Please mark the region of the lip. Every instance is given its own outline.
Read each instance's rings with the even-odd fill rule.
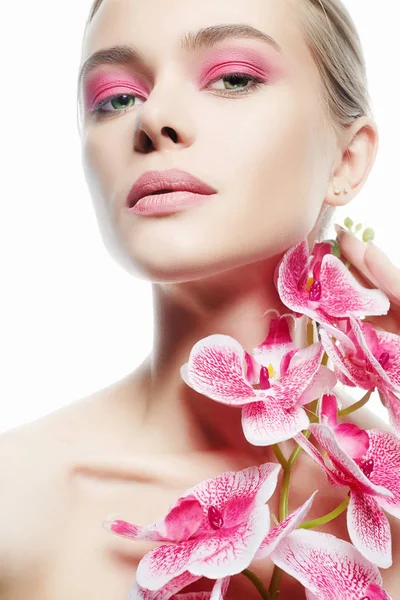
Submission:
[[[178,169],[171,169],[162,171],[148,171],[144,173],[136,180],[127,197],[126,206],[129,209],[133,208],[140,199],[146,196],[150,196],[155,199],[158,198],[162,199],[164,195],[169,197],[169,194],[155,194],[153,193],[162,190],[167,190],[171,192],[180,192],[185,191],[194,194],[209,195],[217,193],[217,190],[188,172]]]

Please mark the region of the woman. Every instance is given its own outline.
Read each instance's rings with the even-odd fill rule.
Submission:
[[[137,563],[152,545],[111,535],[100,526],[109,514],[116,511],[129,521],[144,524],[157,520],[183,491],[203,479],[231,470],[276,460],[270,447],[253,447],[243,437],[240,412],[196,393],[182,381],[180,370],[196,341],[215,332],[230,335],[248,349],[258,345],[269,323],[264,314],[270,307],[287,314],[272,281],[275,267],[287,249],[307,237],[310,246],[323,237],[336,206],[350,202],[365,184],[378,149],[378,130],[370,114],[364,60],[355,28],[344,6],[335,0],[206,0],[202,2],[147,0],[97,0],[92,8],[84,35],[79,91],[83,166],[104,242],[114,259],[131,274],[149,279],[154,286],[154,348],[137,369],[114,384],[2,437],[2,454],[13,456],[12,467],[3,468],[3,522],[1,526],[0,598],[42,600],[124,599],[132,587]],[[399,328],[400,274],[379,251],[346,234],[341,240],[341,248],[367,286],[383,288],[392,301],[392,310],[378,324],[395,332]],[[292,482],[290,501],[294,509],[319,488],[319,499],[306,518],[312,519],[337,507],[343,492],[329,485],[323,472],[302,452]],[[242,576],[231,582],[226,600],[259,598],[256,589]],[[304,587],[290,577],[283,577],[280,599],[304,598]],[[348,540],[345,515],[320,529]],[[365,409],[352,418],[363,427],[388,427]],[[386,591],[394,596],[399,582],[394,567],[382,573]],[[399,522],[391,520],[394,566],[399,559]],[[251,568],[268,583],[273,565],[267,560]],[[151,192],[155,199],[136,203],[133,212],[125,205]],[[209,582],[200,581],[184,591],[210,589]],[[278,515],[278,496],[270,500],[271,511]],[[296,445],[290,440],[281,445],[289,453]],[[189,188],[198,195],[183,193]]]

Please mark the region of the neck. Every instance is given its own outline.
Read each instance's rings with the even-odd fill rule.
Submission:
[[[192,389],[180,378],[180,367],[188,361],[190,350],[196,342],[205,337],[216,333],[228,335],[234,338],[249,352],[266,338],[271,315],[265,316],[266,311],[276,308],[282,315],[291,312],[281,302],[273,282],[274,270],[281,256],[268,261],[256,263],[224,272],[206,279],[182,283],[164,284],[153,284],[154,326],[153,351],[147,358],[144,373],[144,385],[146,400],[145,428],[158,443],[179,452],[214,451],[219,450],[241,452],[271,458],[272,448],[257,448],[250,445],[244,437],[241,424],[241,409],[224,405],[202,395]],[[304,346],[304,340],[295,339],[299,346]]]

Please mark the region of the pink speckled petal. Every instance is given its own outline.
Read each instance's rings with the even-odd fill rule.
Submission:
[[[188,567],[202,551],[201,545],[203,540],[199,540],[189,541],[178,544],[164,544],[146,553],[139,563],[136,573],[136,581],[140,587],[153,591],[159,590],[175,578],[181,575],[186,571],[190,572]],[[192,573],[190,574],[200,576],[200,573]],[[209,540],[206,539],[206,545]]]
[[[319,600],[319,597],[318,597],[314,594],[309,591],[310,590],[305,589],[306,600]]]
[[[273,397],[269,401],[253,403],[245,406],[242,410],[242,424],[244,435],[248,442],[256,446],[265,446],[280,442],[291,438],[301,431],[308,428],[309,423],[309,419],[304,409],[300,406],[296,406],[286,409],[281,407]]]
[[[378,585],[374,583],[372,583],[366,588],[365,592],[366,596],[365,595],[364,600],[367,598],[370,600],[392,600],[392,598]]]
[[[350,458],[355,459],[364,456],[368,449],[369,443],[369,437],[367,432],[359,427],[355,424],[348,422],[344,422],[334,427],[334,432],[338,443],[341,448]]]
[[[320,331],[321,341],[327,354],[334,364],[336,374],[340,380],[339,372],[343,373],[347,379],[351,381],[356,385],[365,389],[371,389],[375,387],[375,381],[365,369],[352,363],[346,356],[345,352],[341,347],[334,343],[331,337],[322,328]]]
[[[318,342],[300,350],[292,357],[286,375],[272,385],[273,395],[276,401],[286,407],[293,406],[298,403],[301,396],[313,382],[315,376],[321,365],[321,361],[323,354],[323,348],[322,343]]]
[[[322,289],[322,294],[320,304],[326,313],[334,317],[344,317],[374,315],[386,315],[390,307],[390,302],[385,293],[378,289],[369,289],[362,286],[353,276],[341,260],[334,255],[324,255],[321,266],[320,278]]]
[[[138,584],[136,580],[128,596],[128,600],[168,600],[183,589],[189,585],[199,580],[200,576],[195,576],[186,571],[170,581],[163,587],[159,590],[153,591],[143,588]],[[208,596],[209,599],[210,594]]]
[[[276,285],[280,298],[285,305],[292,310],[298,313],[307,314],[308,295],[298,289],[298,284],[308,263],[309,253],[307,240],[306,239],[288,250],[283,257],[279,266],[278,275]]]
[[[350,500],[347,512],[347,527],[350,538],[356,548],[371,562],[382,568],[388,568],[392,565],[391,538],[390,525],[386,516],[380,508],[373,497],[359,492],[352,489],[350,496]]]
[[[197,498],[206,511],[211,505],[221,512],[224,522],[224,527],[232,527],[243,521],[251,510],[266,503],[275,491],[281,465],[277,463],[266,463],[259,466],[253,466],[237,472],[227,472],[199,483],[189,489],[187,493]]]
[[[335,394],[323,394],[320,401],[319,406],[319,419],[321,424],[331,426],[329,427],[334,427],[337,425],[338,405],[338,400]]]
[[[337,441],[334,432],[327,426],[315,423],[311,423],[310,429],[320,445],[326,450],[331,461],[336,468],[346,479],[349,486],[356,486],[365,493],[373,495],[381,495],[390,497],[394,494],[382,486],[373,484],[366,476],[355,462],[342,450]]]
[[[340,474],[333,471],[326,465],[323,458],[321,454],[309,440],[301,433],[293,437],[294,439],[307,454],[324,470],[330,483],[335,487],[343,487],[345,484],[340,476]]]
[[[382,586],[382,578],[377,567],[366,560],[363,556],[353,545],[330,534],[306,530],[296,530],[284,538],[270,556],[275,564],[296,579],[310,592],[320,600],[360,600],[365,597],[365,593],[371,583]]]
[[[103,521],[103,527],[109,531],[123,537],[131,539],[137,539],[153,541],[170,541],[163,535],[162,531],[164,524],[164,520],[161,520],[154,524],[149,526],[141,526],[133,524],[121,519],[117,519],[110,517]]]
[[[333,389],[337,383],[337,378],[334,372],[326,366],[322,365],[321,364],[310,385],[301,396],[299,399],[299,404],[304,405],[320,397],[324,391],[327,393]]]
[[[268,532],[255,556],[255,559],[261,559],[269,556],[279,543],[281,539],[293,531],[298,525],[302,523],[305,517],[308,513],[312,505],[314,498],[318,491],[317,489],[304,504],[295,510],[282,521]]]
[[[392,429],[396,434],[396,435],[400,436],[400,399],[384,386],[379,390],[380,397],[383,405],[387,409],[389,418],[389,422]]]
[[[268,531],[270,521],[268,504],[256,508],[251,514],[246,521],[237,526],[226,530],[222,528],[216,532],[214,536],[204,540],[199,548],[195,558],[188,567],[189,572],[195,575],[200,575],[213,579],[230,576],[240,573],[243,569],[247,568],[253,559],[261,543]]]
[[[164,520],[165,539],[172,541],[178,542],[189,539],[202,526],[204,519],[204,512],[201,503],[194,497],[187,496],[180,498],[177,501],[169,511]]]
[[[242,406],[248,403],[257,401],[258,397],[252,387],[247,381],[245,371],[245,352],[240,343],[230,336],[219,334],[215,334],[202,339],[195,344],[191,350],[188,363],[182,365],[180,372],[183,380],[191,387],[198,392],[221,403],[236,406]]]
[[[372,470],[369,476],[370,480],[376,485],[380,485],[390,490],[393,494],[393,498],[381,497],[374,498],[380,506],[387,512],[400,519],[400,440],[398,436],[390,432],[377,429],[369,429],[368,433],[370,440],[368,451],[362,459],[366,461],[372,460]]]
[[[387,332],[374,330],[370,323],[360,321],[356,319],[351,319],[352,328],[357,341],[376,372],[386,386],[390,388],[393,392],[400,392],[400,336]],[[373,353],[377,349],[371,347],[369,340],[371,337],[373,331],[379,342],[379,345],[384,344],[391,356],[391,366],[387,369],[383,368]]]
[[[225,577],[227,578],[218,579],[214,585],[211,592],[196,592],[181,594],[174,595],[170,600],[224,600],[225,595],[229,586],[230,577]]]
[[[216,582],[213,588],[210,600],[224,600],[225,595],[228,589],[230,582],[231,577],[224,577],[226,578],[218,579]]]
[[[253,357],[262,365],[268,367],[270,363],[277,369],[278,369],[283,356],[290,351],[294,349],[294,344],[290,332],[287,317],[280,317],[272,320],[271,321],[268,334],[263,342],[253,349]]]

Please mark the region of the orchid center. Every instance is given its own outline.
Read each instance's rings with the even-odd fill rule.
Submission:
[[[211,505],[208,509],[208,517],[210,526],[215,530],[216,530],[220,529],[223,525],[223,518],[221,513],[215,506]]]
[[[264,390],[272,388],[271,387],[270,377],[271,378],[276,376],[276,372],[272,364],[271,363],[267,366],[269,367],[263,366],[261,367],[260,372],[260,388]]]

